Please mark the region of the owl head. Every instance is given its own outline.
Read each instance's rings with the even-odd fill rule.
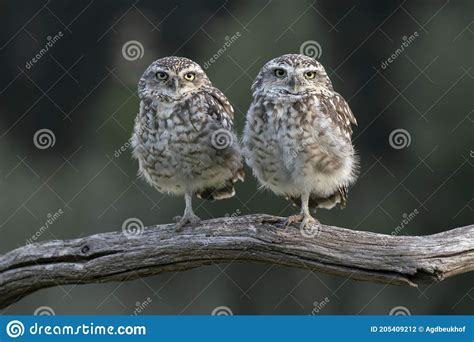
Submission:
[[[285,96],[293,96],[304,95],[316,90],[321,89],[332,90],[332,84],[323,66],[313,58],[300,54],[286,54],[271,60],[262,67],[252,86],[252,91],[254,95],[259,95],[276,96],[280,97]]]
[[[170,100],[178,100],[193,92],[200,90],[204,86],[212,84],[200,66],[192,60],[182,57],[171,56],[155,60],[146,70],[140,80],[138,86],[138,93],[141,100],[147,99],[164,98]]]

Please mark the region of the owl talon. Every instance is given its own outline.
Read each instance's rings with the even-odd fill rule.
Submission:
[[[299,214],[298,215],[294,215],[290,216],[286,219],[284,220],[283,224],[283,228],[287,228],[291,225],[295,223],[299,223],[300,222],[304,219],[303,215]]]
[[[318,220],[309,215],[305,215],[302,221],[300,226],[300,230],[304,230],[310,228],[311,228],[312,225],[318,225],[320,224]]]
[[[201,220],[199,217],[194,214],[186,214],[183,216],[178,216],[173,219],[178,222],[175,224],[175,229],[177,232],[182,231],[183,227],[188,225],[193,226],[200,224]]]

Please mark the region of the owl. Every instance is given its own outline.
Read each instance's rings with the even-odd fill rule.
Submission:
[[[333,90],[332,84],[323,66],[316,60],[307,56],[298,54],[287,54],[271,60],[262,67],[252,86],[253,100],[247,113],[243,139],[243,153],[247,163],[262,186],[301,205],[301,213],[286,219],[285,226],[300,223],[300,229],[307,229],[317,222],[311,215],[310,209],[321,208],[331,209],[337,204],[344,208],[348,194],[348,186],[354,183],[357,177],[358,161],[351,140],[352,131],[351,124],[356,125],[356,120],[344,98]]]
[[[214,86],[200,66],[191,60],[180,57],[165,57],[154,62],[148,67],[139,81],[138,90],[140,101],[140,108],[135,120],[134,130],[131,141],[133,157],[137,159],[139,164],[139,175],[160,192],[176,195],[183,195],[185,199],[184,215],[177,218],[176,230],[180,230],[186,225],[197,225],[201,220],[193,213],[192,202],[193,195],[210,200],[230,198],[235,194],[234,183],[239,180],[243,181],[244,173],[241,153],[233,125],[234,110],[224,94]]]

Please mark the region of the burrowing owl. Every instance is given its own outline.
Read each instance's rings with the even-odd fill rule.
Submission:
[[[245,159],[262,185],[270,189],[275,193],[296,201],[301,200],[301,215],[290,216],[286,221],[286,225],[301,221],[301,228],[305,229],[316,220],[309,213],[309,208],[333,208],[338,202],[343,208],[347,199],[347,187],[357,179],[357,160],[351,140],[352,131],[351,124],[356,124],[355,118],[343,97],[333,90],[332,84],[323,66],[313,58],[297,54],[287,54],[274,59],[264,65],[252,86],[253,101],[248,111],[243,139]]]
[[[222,92],[213,86],[205,73],[198,64],[188,59],[179,57],[166,57],[153,62],[145,71],[138,84],[138,92],[140,100],[140,109],[135,121],[134,133],[132,139],[133,155],[139,162],[139,173],[153,186],[159,191],[184,196],[186,205],[184,214],[177,224],[178,230],[188,223],[196,224],[201,221],[194,213],[192,207],[192,197],[195,193],[198,197],[212,200],[232,197],[235,193],[233,184],[239,179],[243,180],[243,168],[241,155],[233,126],[233,108]]]

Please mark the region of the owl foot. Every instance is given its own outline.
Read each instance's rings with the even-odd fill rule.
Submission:
[[[193,226],[197,225],[202,221],[199,217],[194,214],[185,213],[184,216],[178,216],[173,220],[177,221],[175,228],[176,232],[177,230],[178,232],[182,230],[184,226],[189,225]]]
[[[313,230],[313,228],[312,226],[317,224],[318,225],[320,224],[319,221],[314,218],[310,215],[304,215],[303,219],[300,225],[300,230],[302,231]]]
[[[283,225],[283,226],[285,229],[289,227],[289,226],[295,224],[293,223],[298,223],[303,221],[304,217],[302,214],[297,214],[299,215],[294,215],[290,216],[286,219],[284,220]]]
[[[300,223],[300,230],[304,230],[311,229],[311,225],[312,226],[316,224],[320,224],[319,221],[314,218],[310,215],[300,214],[296,215],[293,215],[288,217],[284,222],[283,227],[286,228],[296,223]]]

